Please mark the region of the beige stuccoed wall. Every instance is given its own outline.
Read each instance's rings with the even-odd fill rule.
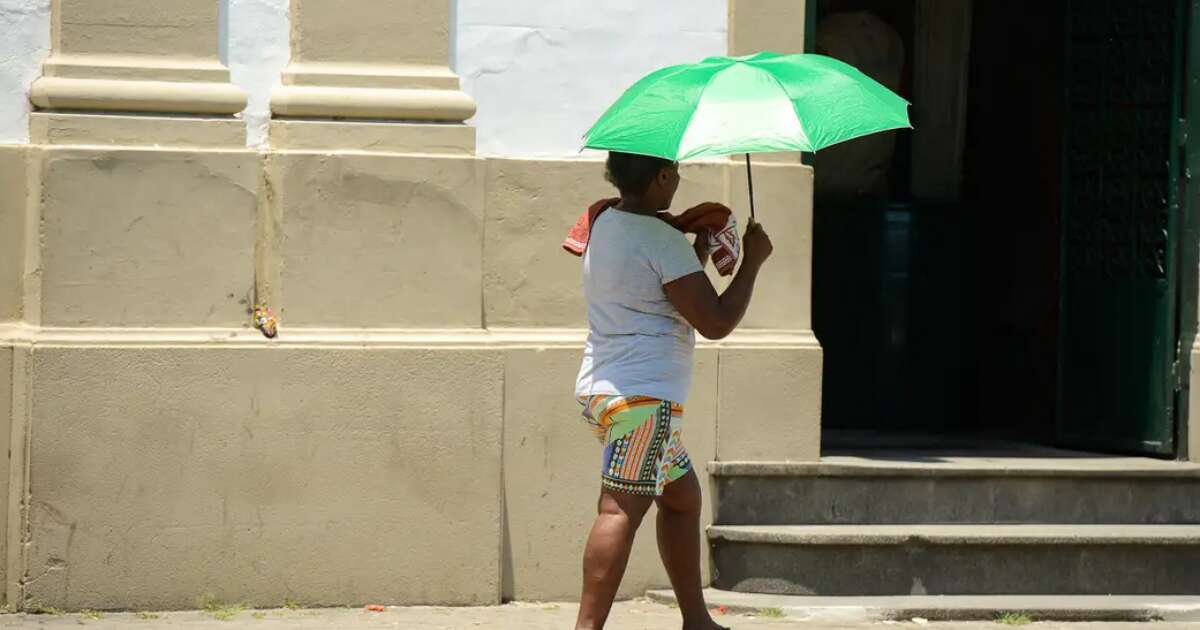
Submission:
[[[14,460],[12,448],[13,420],[19,414],[14,405],[23,404],[24,396],[14,395],[14,386],[23,385],[24,381],[15,373],[18,368],[18,355],[24,356],[26,349],[7,346],[0,342],[0,462],[6,471],[11,469]],[[18,573],[24,569],[20,563],[9,563],[9,523],[16,523],[19,528],[23,521],[19,507],[13,508],[14,503],[19,506],[19,497],[14,497],[10,491],[17,476],[10,473],[0,476],[0,496],[4,497],[6,518],[0,519],[0,579],[4,579],[6,592],[12,581],[8,579],[11,566]],[[25,461],[19,452],[17,461]],[[16,483],[16,487],[23,487],[22,483]]]
[[[282,298],[277,297],[282,316],[293,326],[415,328],[480,328],[482,307],[481,269],[484,204],[484,162],[474,157],[383,154],[337,155],[285,152],[270,157],[271,182],[282,218],[280,253]]]
[[[293,58],[307,62],[387,65],[403,59],[408,64],[433,66],[445,64],[449,47],[449,26],[450,2],[405,2],[402,10],[391,10],[385,5],[362,3],[351,5],[354,10],[350,11],[345,3],[326,0],[296,0],[293,10]],[[354,38],[347,40],[347,34],[354,34]]]
[[[499,592],[500,470],[502,419],[502,354],[488,351],[411,349],[90,347],[46,345],[33,353],[30,532],[27,597],[69,608],[153,608],[188,606],[202,593],[261,606],[278,605],[286,596],[310,604],[401,602],[480,604],[496,602]]]
[[[1191,351],[1188,390],[1188,414],[1186,430],[1186,444],[1180,445],[1186,449],[1187,459],[1191,461],[1200,461],[1200,334],[1194,339]],[[1196,280],[1200,284],[1200,275]]]
[[[0,146],[0,322],[21,319],[24,269],[25,214],[27,203],[28,149],[23,146]]]
[[[27,522],[18,507],[16,525],[28,524],[29,542],[8,552],[10,596],[68,608],[185,608],[205,593],[265,606],[290,598],[310,604],[457,603],[575,598],[580,554],[596,496],[599,449],[580,422],[571,391],[582,343],[579,262],[558,247],[583,205],[607,193],[600,163],[416,155],[278,151],[262,156],[246,151],[40,146],[28,150],[41,175],[31,202],[40,227],[26,240],[37,253],[39,327],[0,330],[9,343],[35,342],[20,380],[26,402],[8,406],[29,453]],[[713,459],[810,459],[817,456],[821,353],[795,304],[807,300],[806,273],[789,273],[784,253],[765,270],[756,329],[717,344],[701,342],[685,437],[700,470]],[[765,167],[761,209],[780,249],[804,248],[809,171],[801,165]],[[679,207],[705,199],[731,200],[741,165],[713,163],[686,166]],[[648,525],[622,592],[629,597],[666,584]],[[282,317],[281,338],[270,342],[248,327],[248,304],[265,293]],[[8,479],[26,483],[15,463]]]
[[[244,151],[206,152],[161,150],[49,148],[34,152],[42,172],[38,192],[42,229],[41,322],[48,326],[97,326],[236,327],[247,321],[248,302],[253,299],[253,267],[257,174],[255,155]]]
[[[1200,461],[1200,345],[1194,345],[1191,352],[1191,370],[1189,374],[1189,410],[1187,440],[1186,446],[1189,461]]]
[[[734,55],[752,54],[763,49],[783,54],[804,52],[804,41],[806,14],[806,4],[818,0],[729,0],[729,52]]]
[[[281,118],[271,127],[271,147],[260,152],[240,148],[230,120],[205,114],[191,117],[40,111],[31,119],[32,145],[0,149],[0,447],[10,457],[0,486],[8,511],[0,526],[0,565],[8,604],[82,608],[191,608],[201,595],[271,607],[289,598],[305,604],[472,604],[577,598],[580,556],[597,495],[600,448],[582,422],[572,392],[586,325],[579,285],[579,261],[559,249],[566,231],[589,202],[612,194],[599,160],[475,157],[473,129],[466,125]],[[743,331],[719,343],[701,341],[684,437],[703,481],[712,459],[813,459],[818,457],[821,351],[809,328],[812,171],[784,160],[755,166],[760,216],[777,244]],[[705,200],[725,201],[746,221],[744,164],[731,160],[685,165],[676,211]],[[624,597],[667,585],[648,522],[622,589]],[[309,51],[320,66],[297,64],[290,71],[300,83],[350,81],[375,60],[323,57],[321,45]],[[280,314],[280,337],[269,341],[250,326],[250,310],[260,300]],[[387,76],[421,78],[420,68],[404,64]],[[315,46],[324,42],[318,28],[300,38]],[[438,89],[457,99],[451,73]],[[415,62],[442,69],[442,56]]]
[[[27,379],[22,376],[27,345],[14,331],[23,327],[25,288],[25,249],[30,169],[27,161],[31,152],[26,146],[0,146],[0,471],[0,501],[4,508],[4,517],[0,519],[0,579],[4,580],[4,599],[6,603],[15,599],[7,592],[16,582],[9,577],[22,575],[25,566],[17,559],[11,559],[8,524],[13,523],[19,528],[23,522],[20,492],[10,492],[10,488],[22,488],[22,471],[14,467],[13,435],[15,418],[23,417],[26,398],[22,393]],[[23,453],[17,452],[15,461],[24,462]],[[19,440],[17,448],[24,442]]]

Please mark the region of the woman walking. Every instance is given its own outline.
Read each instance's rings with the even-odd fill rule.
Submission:
[[[585,419],[603,444],[598,514],[587,540],[583,561],[583,584],[577,630],[598,630],[604,626],[625,569],[637,529],[652,502],[658,505],[656,529],[660,556],[680,605],[684,630],[721,630],[710,616],[702,595],[700,518],[702,505],[700,485],[681,439],[684,407],[692,377],[695,331],[710,339],[723,339],[736,328],[747,309],[759,270],[772,252],[772,243],[762,227],[751,220],[743,240],[743,261],[729,287],[719,296],[703,270],[708,258],[707,235],[698,233],[694,246],[681,231],[663,219],[680,183],[677,163],[654,157],[611,152],[607,161],[607,179],[620,191],[620,199],[596,215],[588,233],[583,263],[583,286],[588,308],[589,334],[576,388]]]

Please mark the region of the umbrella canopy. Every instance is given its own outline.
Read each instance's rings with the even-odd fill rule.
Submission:
[[[812,54],[781,55],[765,52],[741,57],[713,57],[696,64],[677,65],[657,70],[631,86],[585,134],[585,147],[654,156],[674,160],[757,152],[815,151],[843,141],[886,130],[911,127],[908,116],[908,102],[849,65],[829,57]]]

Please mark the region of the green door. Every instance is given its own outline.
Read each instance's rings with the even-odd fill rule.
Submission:
[[[1184,113],[1188,3],[1183,0],[1068,0],[1066,14],[1064,179],[1060,245],[1060,333],[1058,439],[1066,447],[1161,456],[1176,455],[1180,391],[1195,316],[1183,312],[1195,285],[1194,245],[1186,235],[1189,191]]]

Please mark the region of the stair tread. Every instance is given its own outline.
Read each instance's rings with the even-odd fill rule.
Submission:
[[[827,456],[816,462],[755,461],[719,461],[709,463],[709,472],[719,477],[756,476],[902,476],[928,477],[953,476],[1035,476],[1052,475],[1056,477],[1200,478],[1200,463],[1157,460],[1148,458],[1083,456],[1076,457],[992,456],[946,452],[897,452],[866,455],[854,454]]]
[[[1140,621],[1159,619],[1182,621],[1200,620],[1200,596],[1154,595],[974,595],[812,596],[745,593],[710,588],[705,590],[705,601],[712,607],[725,606],[729,612],[754,614],[765,609],[776,609],[787,617],[814,620],[866,621],[918,617],[940,620],[994,619],[1004,612],[1021,611],[1035,618],[1080,621],[1117,620]],[[654,601],[674,603],[674,593],[669,590],[652,590],[646,594]]]
[[[934,544],[1187,544],[1200,544],[1200,525],[1186,524],[915,524],[873,525],[713,525],[708,528],[709,539],[736,542],[775,544],[841,545],[852,544],[894,545],[915,542]]]

